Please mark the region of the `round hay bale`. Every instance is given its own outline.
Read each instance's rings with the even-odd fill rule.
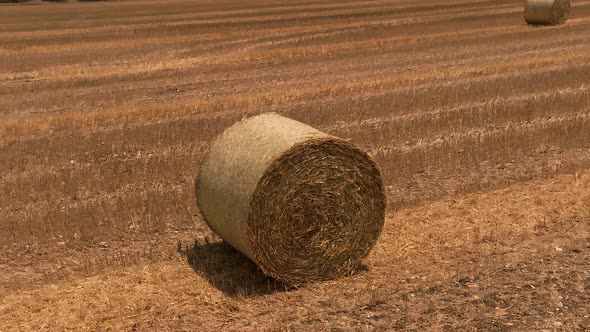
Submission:
[[[329,135],[304,124],[273,113],[268,113],[246,119],[230,127],[213,142],[203,160],[196,184],[196,192],[198,205],[207,224],[229,244],[253,260],[265,274],[291,285],[331,279],[350,273],[371,250],[383,228],[386,202],[381,174],[373,160],[364,152],[346,141]]]
[[[555,25],[564,24],[568,19],[570,11],[570,0],[526,0],[524,16],[526,23],[534,25]]]

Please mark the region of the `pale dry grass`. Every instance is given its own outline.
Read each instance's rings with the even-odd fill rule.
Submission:
[[[249,330],[290,326],[298,330],[313,321],[321,331],[336,326],[350,326],[351,321],[366,327],[417,327],[437,329],[451,326],[467,328],[477,320],[478,312],[469,310],[472,305],[484,315],[495,314],[501,309],[505,314],[496,317],[497,327],[510,327],[502,323],[507,317],[519,314],[520,303],[486,303],[487,290],[478,288],[476,283],[484,283],[488,273],[500,274],[532,260],[527,250],[534,239],[544,239],[547,243],[534,245],[537,252],[550,252],[576,255],[575,250],[586,254],[590,249],[590,235],[588,227],[590,197],[587,188],[590,183],[590,175],[587,171],[569,175],[562,175],[550,180],[517,185],[497,191],[460,196],[401,210],[390,216],[382,239],[367,262],[369,271],[349,278],[288,291],[270,281],[251,285],[261,293],[270,288],[274,293],[254,298],[248,289],[233,290],[241,284],[228,284],[220,290],[210,283],[217,273],[224,273],[217,260],[234,259],[238,255],[230,250],[207,249],[210,255],[193,264],[210,264],[200,268],[196,275],[181,255],[175,260],[151,264],[139,263],[130,267],[109,269],[98,276],[71,280],[20,291],[3,297],[0,306],[6,329],[129,329],[135,326],[144,329],[164,326],[181,329],[238,327]],[[432,303],[427,297],[432,296],[411,285],[416,282],[423,286],[438,287],[438,294],[449,288],[452,301],[460,299],[462,295],[452,293],[455,283],[469,291],[474,302],[449,312],[445,303]],[[540,294],[553,294],[556,303],[569,296],[565,291],[580,295],[579,309],[587,308],[583,287],[588,277],[582,269],[580,279],[571,281],[579,288],[560,289],[554,280],[552,288],[546,288],[534,281],[527,281]],[[575,329],[590,317],[542,317],[528,327],[547,328],[560,319],[565,328]],[[241,272],[226,277],[240,278],[249,275],[256,279],[260,273],[247,264],[237,263]],[[590,269],[589,261],[584,260],[575,265],[562,265],[561,268]],[[513,297],[512,289],[498,288],[496,297]],[[415,319],[424,309],[437,312],[436,317]],[[566,232],[574,238],[556,236],[553,241],[547,238],[555,232]],[[401,312],[393,309],[399,306],[413,308],[414,312]],[[357,315],[359,310],[368,310],[373,314]],[[516,280],[514,286],[527,286]],[[259,313],[265,316],[252,320]],[[275,309],[280,302],[282,310]],[[429,304],[431,309],[420,307]]]
[[[67,327],[78,329],[122,328],[194,330],[195,326],[250,330],[357,329],[501,330],[511,328],[538,329],[561,325],[573,331],[589,323],[584,314],[587,261],[588,205],[584,189],[590,164],[588,64],[589,1],[575,1],[569,23],[555,28],[529,28],[522,20],[522,7],[512,1],[349,1],[277,2],[268,0],[178,1],[171,3],[140,1],[31,6],[3,6],[0,15],[0,201],[0,298],[0,330]],[[367,270],[337,281],[287,290],[265,278],[250,262],[214,238],[201,219],[194,200],[194,180],[204,151],[212,138],[243,117],[272,110],[354,142],[370,152],[382,167],[390,211],[384,238],[367,263]]]

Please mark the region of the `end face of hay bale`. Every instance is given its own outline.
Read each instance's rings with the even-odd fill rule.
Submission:
[[[252,198],[248,226],[248,235],[254,255],[260,266],[266,274],[290,284],[300,284],[305,282],[327,280],[347,274],[366,256],[375,244],[383,227],[386,202],[381,175],[374,162],[363,151],[342,140],[330,138],[309,141],[298,145],[287,151],[269,167],[257,187]]]
[[[292,285],[335,278],[350,273],[371,250],[383,228],[386,202],[381,175],[373,160],[366,153],[343,140],[331,136],[299,122],[274,114],[264,114],[244,120],[229,128],[214,141],[204,158],[196,184],[197,203],[205,220],[213,230],[229,244],[253,260],[268,275]]]
[[[570,9],[570,0],[527,0],[525,6],[524,18],[527,23],[533,25],[559,25],[565,23],[569,17]]]

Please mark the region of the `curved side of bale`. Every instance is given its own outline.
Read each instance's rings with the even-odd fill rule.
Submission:
[[[228,243],[249,257],[268,275],[292,285],[313,281],[330,279],[347,274],[368,254],[376,242],[383,228],[386,202],[381,175],[375,163],[366,153],[343,140],[321,132],[311,127],[275,114],[264,114],[247,119],[231,127],[216,139],[204,159],[197,182],[197,201],[207,224]]]
[[[251,250],[247,235],[247,224],[250,207],[250,199],[259,181],[270,164],[284,152],[293,146],[308,139],[327,137],[330,136],[302,123],[288,119],[273,113],[269,113],[245,119],[226,129],[211,145],[202,162],[196,185],[197,202],[202,215],[209,226],[229,244],[256,262]]]
[[[527,23],[534,25],[555,25],[564,24],[568,19],[570,11],[570,0],[527,0],[525,6],[524,18]]]

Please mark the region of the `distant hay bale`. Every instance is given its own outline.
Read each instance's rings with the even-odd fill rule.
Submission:
[[[565,23],[569,17],[570,9],[570,0],[526,0],[524,16],[526,23],[534,25],[557,25]]]
[[[257,263],[265,274],[292,285],[331,279],[350,273],[372,249],[383,227],[386,201],[380,172],[374,162],[366,153],[344,140],[331,136],[299,122],[271,113],[248,118],[230,127],[213,142],[204,158],[196,184],[197,203],[207,224],[228,243]]]

